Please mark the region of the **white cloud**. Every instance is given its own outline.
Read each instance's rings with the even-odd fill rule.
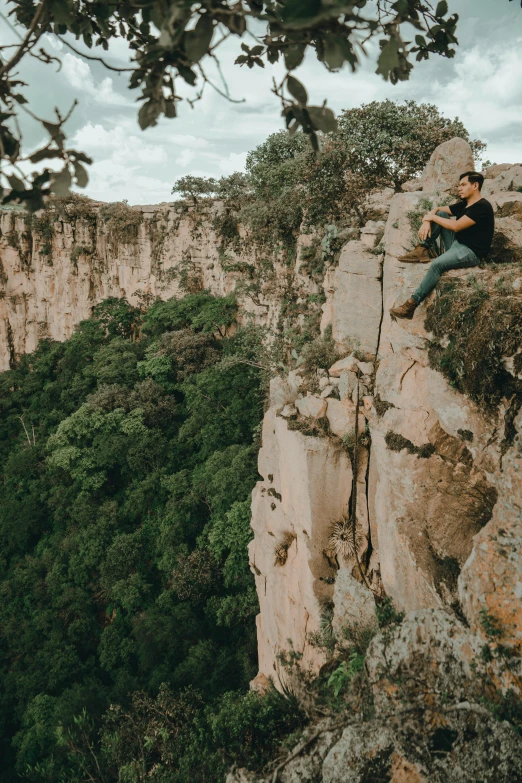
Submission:
[[[193,150],[187,148],[182,150],[181,154],[176,158],[176,163],[181,166],[184,167],[188,166],[197,157]]]
[[[98,103],[114,105],[131,105],[131,101],[126,97],[119,94],[113,89],[112,77],[108,76],[103,79],[99,84],[96,84],[88,62],[73,54],[66,52],[62,58],[62,73],[73,88],[88,95]]]
[[[171,194],[172,182],[163,180],[159,177],[150,176],[143,173],[139,167],[118,163],[111,159],[95,162],[90,168],[90,180],[88,193],[92,198],[104,201],[116,201],[127,200],[131,203],[146,204],[172,200]]]
[[[244,171],[248,152],[242,152],[240,153],[230,153],[228,158],[222,158],[219,162],[219,169],[226,175],[230,174],[236,171]]]
[[[105,154],[115,163],[130,166],[133,170],[138,163],[149,164],[164,163],[167,159],[166,150],[161,146],[149,143],[143,136],[131,135],[122,128],[118,126],[109,131],[100,124],[93,125],[89,122],[75,134],[73,140],[76,145],[89,154],[98,159]]]
[[[445,83],[436,85],[435,96],[438,105],[448,114],[459,114],[466,125],[471,126],[480,134],[486,134],[506,127],[511,124],[522,124],[522,80],[515,75],[522,73],[522,37],[508,48],[498,46],[488,52],[478,48],[465,52],[455,65],[453,78]]]
[[[209,147],[209,141],[205,139],[188,134],[168,134],[168,143],[197,149]]]

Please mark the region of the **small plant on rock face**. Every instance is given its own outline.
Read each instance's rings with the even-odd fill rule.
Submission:
[[[354,676],[363,669],[364,663],[364,656],[359,654],[356,650],[352,650],[347,661],[343,660],[339,666],[332,673],[329,678],[327,683],[333,690],[336,699],[342,690],[350,683]]]
[[[482,627],[488,639],[493,641],[502,635],[502,630],[497,619],[484,608],[480,609],[480,619]]]
[[[375,636],[377,632],[375,625],[363,625],[359,623],[353,623],[343,628],[343,635],[346,640],[357,653],[363,657],[365,656],[371,641]]]
[[[135,244],[137,242],[139,227],[143,221],[143,215],[140,210],[130,207],[127,201],[105,204],[100,210],[99,214],[105,225],[106,233],[115,241],[119,243]]]
[[[399,434],[390,431],[386,434],[385,439],[386,445],[388,449],[397,452],[401,452],[404,448],[411,454],[416,454],[418,458],[424,458],[426,459],[432,456],[436,450],[434,445],[430,443],[427,443],[420,446],[416,446],[406,438]]]
[[[331,329],[322,336],[317,337],[311,342],[305,345],[302,352],[302,357],[305,369],[309,372],[313,372],[320,368],[327,368],[336,362],[339,357],[339,353],[332,337]]]
[[[346,515],[334,522],[331,533],[328,539],[328,545],[337,555],[347,559],[353,558],[360,549],[364,542],[364,537],[361,529],[359,525],[355,525],[355,538],[351,522],[348,516]]]
[[[376,614],[378,623],[380,628],[384,628],[402,623],[405,616],[404,612],[399,612],[393,605],[391,598],[388,596],[381,602],[376,604]]]
[[[335,650],[336,640],[333,627],[334,603],[327,600],[322,602],[321,607],[320,623],[318,632],[308,634],[308,640],[312,646],[323,650],[331,656]]]
[[[283,566],[287,562],[288,556],[288,551],[293,542],[295,538],[295,535],[291,533],[286,533],[283,539],[276,544],[274,552],[275,557],[274,562],[274,566]]]

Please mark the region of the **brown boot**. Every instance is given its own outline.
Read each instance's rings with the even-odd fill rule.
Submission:
[[[419,244],[413,251],[398,258],[399,262],[404,263],[429,263],[432,259],[432,255],[429,249]]]
[[[390,309],[390,313],[393,318],[398,318],[411,320],[417,307],[417,304],[414,299],[410,297],[405,303],[397,307]]]

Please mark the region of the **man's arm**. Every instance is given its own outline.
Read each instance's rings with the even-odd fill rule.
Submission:
[[[453,232],[457,233],[476,224],[472,219],[467,216],[462,217],[456,221],[440,217],[434,212],[430,212],[425,215],[422,222],[433,222]]]
[[[431,220],[426,220],[426,215],[419,230],[418,235],[421,241],[425,241],[431,234]],[[449,206],[440,206],[435,208],[431,211],[435,214],[436,212],[443,211],[450,215],[452,214]]]

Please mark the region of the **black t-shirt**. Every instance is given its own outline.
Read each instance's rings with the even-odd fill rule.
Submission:
[[[490,202],[483,198],[472,205],[468,207],[466,201],[461,201],[449,206],[452,214],[458,219],[465,215],[475,222],[475,226],[459,231],[456,235],[458,242],[468,247],[475,252],[475,254],[482,260],[488,253],[492,243],[495,225],[493,208]]]

